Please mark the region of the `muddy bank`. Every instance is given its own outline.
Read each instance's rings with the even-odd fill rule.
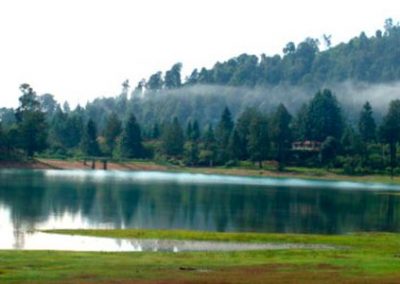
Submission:
[[[36,159],[32,161],[21,162],[19,161],[0,161],[0,169],[58,169],[62,170],[67,169],[92,169],[92,161],[88,160],[85,164],[84,161],[70,161],[62,160],[40,159]],[[154,163],[145,162],[132,162],[128,163],[120,162],[107,162],[106,166],[108,170],[130,170],[161,171],[169,169],[166,166],[158,165]],[[101,161],[96,161],[93,169],[104,169],[104,163]]]

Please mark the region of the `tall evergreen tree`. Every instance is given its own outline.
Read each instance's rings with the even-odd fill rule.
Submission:
[[[128,158],[144,158],[144,149],[142,143],[141,129],[134,115],[130,114],[128,119],[123,130],[121,137],[121,156]]]
[[[166,126],[163,132],[162,139],[162,144],[164,153],[169,156],[179,156],[183,154],[184,137],[182,128],[177,118],[175,117],[172,122],[171,124],[166,125]]]
[[[200,130],[199,124],[197,120],[195,120],[192,125],[192,129],[191,138],[193,141],[197,141],[199,140],[201,135]]]
[[[397,144],[400,140],[400,100],[394,100],[390,102],[390,103],[388,112],[384,118],[381,127],[380,131],[381,135],[383,141],[389,144],[390,154],[390,161],[391,173],[393,176],[393,170],[396,165],[396,160]]]
[[[200,162],[202,162],[208,164],[208,166],[212,167],[216,158],[216,141],[212,125],[210,124],[209,124],[205,132],[204,132],[202,140],[203,140],[202,147],[201,152],[200,150],[199,156]]]
[[[85,123],[84,125],[85,116],[84,112],[82,108],[78,106],[76,109],[68,114],[66,124],[66,137],[64,141],[64,143],[67,147],[72,148],[79,146],[79,143],[82,141],[85,130]]]
[[[280,104],[277,109],[272,118],[271,123],[271,136],[272,140],[275,145],[277,152],[278,169],[283,170],[286,159],[287,154],[291,144],[292,135],[290,127],[291,120],[291,116],[284,105]]]
[[[254,114],[257,114],[257,110],[254,108],[246,108],[240,115],[236,123],[236,128],[239,140],[238,151],[240,161],[241,160],[245,160],[249,159],[248,148],[249,127]]]
[[[192,140],[192,123],[190,120],[187,124],[186,131],[186,139],[188,140]]]
[[[318,92],[311,101],[309,105],[306,122],[308,127],[307,136],[306,134],[308,140],[313,140],[322,142],[329,136],[331,136],[338,140],[340,139],[342,134],[343,128],[343,119],[341,114],[341,110],[338,103],[336,98],[330,90],[326,89]]]
[[[308,112],[309,108],[307,104],[303,104],[298,111],[293,121],[293,138],[297,141],[303,141],[307,139],[307,135],[309,132],[308,128],[310,128],[307,122]]]
[[[232,119],[231,114],[227,106],[225,108],[221,116],[221,118],[217,126],[216,133],[216,138],[218,146],[217,155],[217,159],[219,163],[224,163],[228,160],[229,156],[227,145],[228,145],[230,136],[234,126],[234,123]]]
[[[235,161],[239,160],[240,158],[241,153],[240,151],[241,143],[238,132],[235,128],[231,133],[231,135],[227,147],[229,158],[230,160]]]
[[[177,88],[181,86],[182,85],[181,80],[181,74],[182,64],[180,63],[175,63],[170,70],[166,72],[165,77],[165,87],[168,89]]]
[[[360,114],[358,125],[359,132],[363,142],[368,143],[375,141],[376,137],[376,125],[375,121],[373,117],[373,113],[372,108],[369,102],[367,101],[364,105]]]
[[[28,157],[33,157],[34,153],[43,150],[47,147],[47,126],[45,114],[41,109],[41,105],[36,94],[28,84],[23,84],[19,87],[23,95],[19,98],[20,104],[16,111],[16,117],[18,129],[18,144],[26,153]]]
[[[260,169],[263,165],[262,162],[268,157],[269,149],[270,149],[269,145],[270,143],[269,138],[268,127],[268,123],[267,119],[260,114],[256,114],[253,118],[250,124],[249,132],[248,145],[248,150],[250,157],[253,162],[258,162]]]
[[[97,139],[97,128],[95,123],[93,120],[89,119],[82,137],[81,146],[82,153],[85,155],[93,157],[98,156],[101,154],[99,146]]]
[[[162,72],[159,71],[152,75],[150,77],[147,83],[146,84],[147,89],[154,91],[161,90],[163,86]]]
[[[120,135],[122,131],[122,124],[118,117],[116,113],[112,112],[108,117],[104,131],[104,135],[105,143],[107,146],[109,154],[112,154],[113,150],[114,150],[116,145],[117,139]]]

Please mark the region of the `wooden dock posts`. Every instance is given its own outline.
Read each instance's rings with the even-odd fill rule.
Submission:
[[[83,160],[83,164],[85,167],[88,166],[88,160],[91,160],[91,169],[94,170],[96,169],[96,160],[95,158],[91,158],[91,159],[86,158]],[[108,170],[108,160],[103,158],[100,158],[99,160],[102,164],[103,165],[102,168],[104,170]]]

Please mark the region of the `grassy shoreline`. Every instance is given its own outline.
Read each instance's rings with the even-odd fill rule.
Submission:
[[[244,233],[224,233],[189,231],[135,230],[57,230],[48,232],[121,238],[157,238],[260,242],[273,242],[315,244],[329,244],[335,246],[346,246],[346,249],[328,250],[299,249],[295,250],[286,249],[273,251],[205,252],[163,253],[157,252],[125,253],[93,253],[38,251],[0,251],[0,282],[69,283],[159,283],[398,283],[400,276],[400,235],[387,233],[362,233],[346,235],[311,235]]]

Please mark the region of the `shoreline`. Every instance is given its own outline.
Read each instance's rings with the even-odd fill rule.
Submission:
[[[162,165],[152,161],[128,161],[126,162],[107,162],[107,170],[134,171],[140,171],[183,172],[197,174],[209,174],[237,176],[260,177],[291,178],[320,180],[366,182],[375,183],[400,184],[400,177],[396,176],[392,178],[386,175],[368,175],[356,176],[344,175],[321,169],[305,168],[289,168],[283,172],[272,171],[274,170],[237,167],[228,168],[222,167],[184,167],[168,165]],[[62,170],[92,170],[91,161],[88,159],[86,166],[83,161],[73,160],[45,159],[39,158],[32,161],[0,161],[0,169],[13,169]],[[95,170],[103,170],[103,163],[97,160]]]

